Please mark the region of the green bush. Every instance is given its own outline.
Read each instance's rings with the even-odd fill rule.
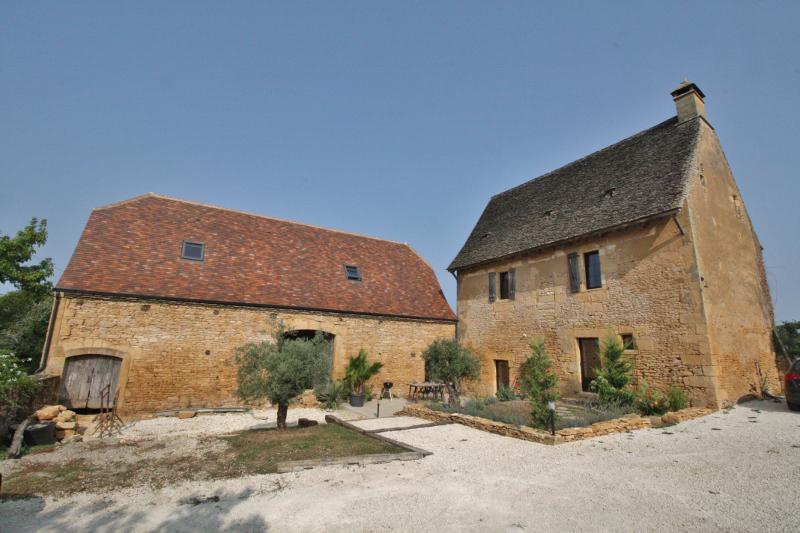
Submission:
[[[497,400],[502,401],[510,401],[516,399],[516,395],[511,387],[505,385],[501,385],[498,389],[496,395]]]
[[[522,426],[527,426],[531,424],[529,410],[524,403],[518,402],[521,404],[518,410],[514,404],[499,402],[494,397],[478,398],[471,398],[466,401],[463,406],[453,407],[440,402],[429,402],[428,407],[435,410],[451,413],[458,413],[487,419],[499,422]]]
[[[560,396],[557,389],[558,377],[552,371],[552,362],[548,356],[542,339],[537,339],[530,344],[531,354],[521,366],[519,373],[520,387],[529,399],[531,411],[532,426],[546,429],[550,423],[551,417],[556,417],[555,413],[550,411],[547,406],[549,402],[558,400]]]
[[[28,361],[22,361],[13,353],[7,350],[0,350],[0,440],[4,439],[8,427],[28,415],[32,400],[39,390],[39,382],[23,370],[23,365]]]
[[[628,388],[632,378],[632,363],[624,357],[624,347],[616,336],[607,336],[603,342],[601,357],[601,367],[595,370],[596,377],[590,385],[590,389],[598,394],[602,403],[613,403],[622,405],[633,404],[636,398],[635,392]]]
[[[668,388],[667,398],[670,411],[675,411],[687,408],[688,406],[688,400],[685,392],[678,388],[673,385]]]
[[[339,380],[331,381],[323,385],[318,385],[314,390],[317,400],[322,404],[325,409],[332,410],[337,410],[339,403],[347,396],[347,388],[343,382]]]

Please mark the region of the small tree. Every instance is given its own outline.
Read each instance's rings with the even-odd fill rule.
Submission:
[[[602,348],[601,361],[601,367],[595,370],[595,378],[590,385],[591,389],[599,394],[601,401],[607,403],[611,402],[629,406],[635,400],[635,393],[627,387],[631,383],[632,363],[624,357],[624,347],[616,336],[610,335],[604,339]]]
[[[289,403],[304,391],[325,382],[330,372],[327,342],[319,331],[311,340],[286,337],[283,325],[278,322],[273,324],[273,336],[275,341],[244,345],[238,349],[236,355],[238,388],[237,395],[245,401],[267,399],[278,406],[277,417],[277,425],[280,430],[286,429],[286,421]]]
[[[547,428],[551,417],[556,415],[548,409],[548,402],[559,400],[560,395],[557,388],[558,382],[558,377],[552,370],[552,362],[547,353],[543,339],[536,339],[530,344],[531,354],[521,366],[519,372],[520,386],[524,393],[528,396],[531,408],[531,416],[534,427]]]
[[[476,379],[479,375],[480,363],[470,350],[462,346],[454,339],[438,339],[431,343],[422,355],[425,362],[426,375],[429,379],[442,381],[447,389],[448,395],[448,404],[452,407],[459,407],[463,381],[467,379]]]
[[[0,283],[9,283],[21,289],[32,292],[45,293],[49,292],[51,285],[49,279],[53,273],[53,266],[51,258],[44,259],[37,264],[26,264],[33,258],[37,248],[44,245],[47,239],[47,221],[33,218],[27,226],[18,232],[15,237],[0,234]]]

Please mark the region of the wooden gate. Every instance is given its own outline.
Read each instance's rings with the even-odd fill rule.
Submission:
[[[73,409],[99,409],[101,405],[101,394],[105,386],[111,385],[111,398],[116,393],[118,384],[121,359],[115,357],[100,355],[82,355],[67,358],[62,376],[60,399],[64,404]]]

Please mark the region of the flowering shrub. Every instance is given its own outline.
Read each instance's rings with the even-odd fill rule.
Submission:
[[[16,417],[17,411],[28,401],[38,388],[37,382],[23,370],[23,364],[28,361],[20,361],[12,352],[5,350],[0,350],[0,414],[12,418]]]

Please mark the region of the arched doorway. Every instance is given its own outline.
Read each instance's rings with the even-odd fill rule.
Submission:
[[[285,338],[312,340],[318,332],[321,333],[324,339],[327,343],[327,352],[331,375],[333,371],[333,347],[335,338],[334,334],[319,330],[301,329],[284,332]]]
[[[71,409],[101,409],[101,395],[104,389],[110,385],[110,398],[113,399],[117,390],[122,359],[106,355],[89,354],[68,357],[63,368],[59,397],[61,402]]]

